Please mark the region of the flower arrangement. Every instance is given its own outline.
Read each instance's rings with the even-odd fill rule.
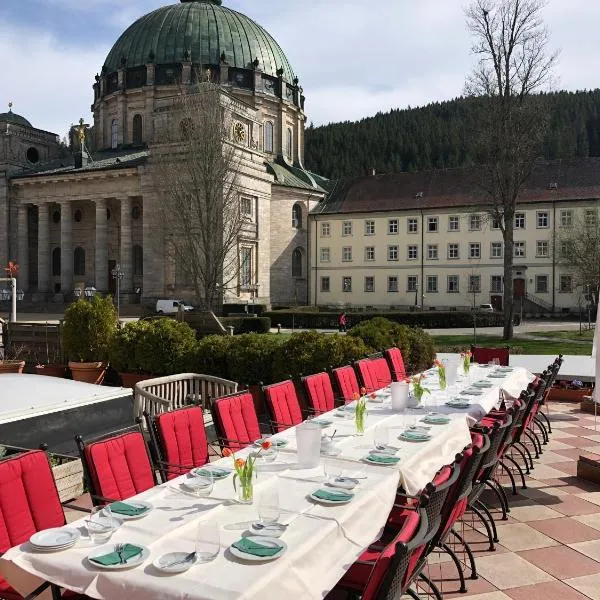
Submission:
[[[430,390],[423,385],[423,381],[427,378],[425,374],[418,374],[413,376],[406,379],[408,383],[412,384],[413,388],[412,390],[415,397],[418,403],[420,403],[424,393],[430,393]]]
[[[446,367],[444,363],[438,359],[435,359],[434,366],[437,367],[440,389],[445,390],[447,386],[446,373]]]
[[[365,425],[365,420],[367,413],[366,395],[359,396],[356,392],[353,396],[357,402],[355,412],[355,421],[357,434],[361,435],[364,433]],[[366,392],[366,388],[361,388],[361,392]]]
[[[232,456],[234,465],[235,473],[233,479],[233,486],[238,496],[238,500],[242,503],[249,504],[253,502],[253,480],[255,461],[263,450],[267,451],[272,447],[272,443],[268,440],[264,440],[261,444],[260,448],[257,453],[250,455],[246,460],[239,458],[235,459],[235,454],[230,448],[225,448],[222,453],[224,457]],[[236,484],[236,480],[239,481],[239,489]]]
[[[467,352],[461,352],[461,357],[463,361],[463,369],[465,374],[468,374],[470,369],[472,353],[469,351],[465,351]]]

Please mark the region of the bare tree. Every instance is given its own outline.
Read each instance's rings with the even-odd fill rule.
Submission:
[[[238,243],[243,228],[238,185],[240,153],[229,139],[232,122],[228,96],[224,95],[220,87],[207,81],[193,86],[181,86],[160,132],[160,144],[152,148],[153,175],[161,197],[162,214],[166,235],[166,253],[175,263],[177,272],[185,278],[186,284],[193,288],[197,303],[205,309],[214,310],[221,304],[224,291],[239,274]]]
[[[599,300],[600,288],[600,224],[598,220],[598,212],[596,208],[586,209],[585,216],[579,215],[574,218],[570,227],[561,228],[555,243],[554,253],[557,264],[568,267],[573,280],[573,285],[580,288],[587,301],[597,305]]]
[[[542,0],[474,0],[466,11],[467,25],[473,39],[473,51],[479,59],[466,84],[467,94],[478,98],[481,112],[477,140],[478,152],[481,163],[481,185],[486,197],[486,209],[491,220],[499,226],[504,240],[504,339],[511,339],[513,332],[513,233],[516,204],[535,162],[546,125],[546,118],[538,96],[533,103],[532,95],[542,90],[550,83],[552,68],[558,55],[548,53],[548,33],[543,23],[541,12],[546,3]]]

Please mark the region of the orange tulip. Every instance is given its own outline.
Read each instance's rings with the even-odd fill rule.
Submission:
[[[360,391],[361,395],[365,395],[366,393],[366,389],[364,386],[360,388]]]
[[[360,397],[360,396],[358,392],[354,392],[353,394],[353,398],[354,400],[358,400]]]
[[[236,467],[241,469],[242,468],[245,466],[246,462],[245,460],[241,459],[237,459],[235,462]]]
[[[233,455],[234,454],[232,450],[228,448],[224,448],[222,452],[223,457],[229,457]]]
[[[370,395],[371,400],[372,399],[375,399],[377,396],[378,395],[374,392],[373,391]]]
[[[268,440],[263,441],[261,444],[262,449],[267,450],[272,447],[272,442]]]

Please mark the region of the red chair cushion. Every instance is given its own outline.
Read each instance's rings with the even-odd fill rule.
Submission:
[[[162,454],[165,461],[171,465],[180,465],[185,468],[169,468],[168,479],[172,479],[187,472],[192,468],[204,465],[208,462],[208,447],[202,407],[193,406],[178,410],[160,414],[156,419],[156,424],[162,448]]]
[[[377,379],[377,374],[372,364],[374,362],[370,359],[364,359],[356,362],[356,366],[360,376],[363,385],[368,393],[380,388],[379,387]]]
[[[374,376],[377,387],[379,389],[386,387],[390,385],[392,381],[392,376],[387,362],[385,358],[381,357],[382,358],[373,359],[370,366],[372,375]]]
[[[151,488],[155,485],[152,467],[148,455],[143,436],[140,432],[130,432],[89,444],[85,449],[85,456],[91,478],[97,494],[106,498],[116,500],[123,500]]]
[[[392,367],[392,374],[395,381],[403,381],[406,377],[406,372],[402,354],[401,350],[397,347],[393,347],[385,351],[385,356],[389,361]]]
[[[333,409],[335,401],[330,379],[328,373],[320,373],[309,376],[304,379],[304,384],[309,405],[317,413],[327,412]]]
[[[302,422],[303,418],[301,408],[298,400],[293,382],[289,380],[265,388],[265,395],[268,408],[275,426],[276,431],[283,431]]]
[[[353,402],[355,394],[359,394],[359,386],[355,371],[352,366],[345,366],[333,370],[333,374],[336,382],[336,384],[345,403]]]
[[[216,417],[216,424],[219,430],[220,437],[224,439],[224,446],[235,451],[247,446],[261,437],[260,428],[252,395],[249,391],[215,400],[213,406]]]

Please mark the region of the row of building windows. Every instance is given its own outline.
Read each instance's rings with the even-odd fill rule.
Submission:
[[[536,258],[550,257],[550,243],[546,240],[538,240],[536,244]],[[472,259],[480,259],[482,255],[482,244],[478,242],[468,243],[467,258]],[[461,258],[460,247],[459,243],[448,243],[446,251],[446,259],[455,260]],[[490,242],[490,258],[502,259],[504,255],[502,242]],[[513,244],[513,257],[522,258],[526,257],[526,242],[516,240]],[[427,244],[425,256],[427,260],[438,260],[440,256],[438,244]],[[387,245],[387,261],[398,261],[400,256],[400,247],[396,245]],[[407,245],[406,260],[419,260],[419,245]],[[376,261],[376,246],[365,246],[364,251],[364,261]],[[353,262],[353,246],[343,246],[342,251],[342,262]],[[320,247],[320,262],[325,263],[331,261],[331,247]],[[568,254],[568,243],[562,242],[560,248],[561,257]]]
[[[135,114],[132,121],[132,143],[136,145],[141,145],[143,142],[143,117],[139,114]],[[118,136],[119,122],[117,119],[113,119],[111,123],[111,148],[115,150],[118,146],[119,140]]]
[[[274,153],[274,123],[269,121],[265,123],[264,132],[264,149],[266,153]],[[292,129],[288,127],[286,131],[285,148],[286,157],[289,159],[293,159],[293,133]]]
[[[469,231],[481,231],[486,222],[490,222],[490,228],[496,230],[500,229],[500,224],[498,220],[492,219],[486,215],[476,214],[471,214],[466,217]],[[546,211],[536,211],[536,228],[545,229],[550,227],[550,213]],[[573,209],[562,209],[559,215],[561,227],[568,228],[573,226]],[[440,218],[436,216],[430,216],[426,218],[425,226],[427,233],[434,233],[440,231]],[[516,212],[514,219],[514,229],[521,230],[526,228],[526,212]],[[407,217],[406,233],[419,233],[419,217]],[[447,230],[456,232],[460,231],[460,215],[452,215],[448,217]],[[597,222],[597,209],[585,209],[585,225],[595,226]],[[387,221],[387,234],[394,235],[400,232],[399,218],[392,218]],[[376,221],[369,219],[364,221],[364,235],[376,235]],[[348,236],[353,235],[354,221],[342,221],[342,236]],[[331,235],[332,224],[328,222],[320,222],[320,235],[325,238]]]
[[[73,276],[86,276],[86,252],[84,248],[80,247],[76,247],[73,252]],[[143,277],[143,252],[142,247],[135,244],[132,248],[132,265],[134,277]],[[61,276],[61,268],[62,252],[60,247],[55,247],[52,252],[52,276]]]
[[[550,293],[548,275],[535,275],[535,294],[541,294]],[[446,293],[460,293],[460,275],[446,275]],[[467,281],[467,293],[481,293],[481,275],[469,275]],[[559,293],[573,293],[573,278],[569,275],[560,275],[559,280]],[[428,275],[425,279],[425,293],[439,293],[438,275]],[[493,274],[490,278],[490,293],[503,293],[503,276]],[[417,293],[419,288],[418,275],[407,275],[406,280],[406,293]],[[387,293],[399,293],[399,276],[387,276]],[[320,292],[327,293],[332,292],[331,283],[331,277],[323,275],[320,279]],[[364,276],[364,292],[375,292],[375,276]],[[352,276],[341,276],[341,291],[346,292],[352,292]]]

